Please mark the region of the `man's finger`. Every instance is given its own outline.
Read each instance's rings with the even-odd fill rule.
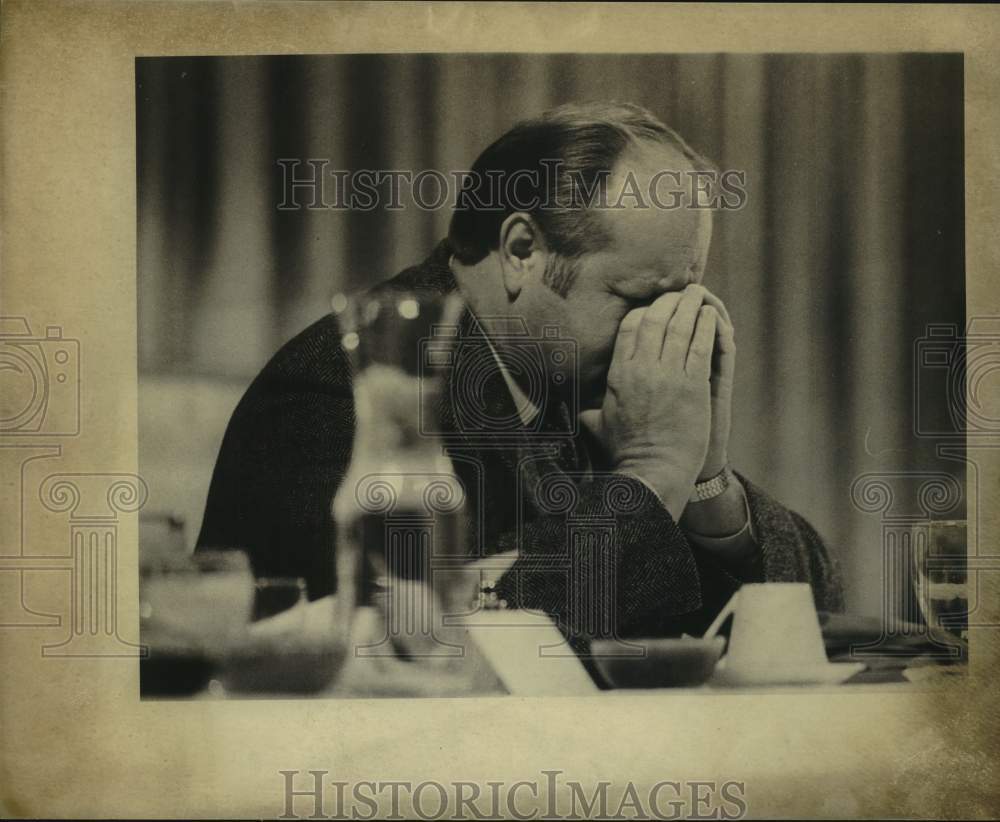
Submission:
[[[722,300],[717,295],[706,289],[705,294],[704,301],[714,307],[719,315],[720,319],[726,323],[731,325],[731,319],[729,315],[728,310]]]
[[[667,329],[661,359],[669,368],[684,369],[696,324],[706,291],[702,286],[691,285],[684,290]],[[712,312],[715,317],[714,307]]]
[[[735,350],[734,329],[728,310],[720,298],[706,290],[704,302],[714,307],[718,314],[716,327],[717,333],[717,342],[721,351],[726,352]]]
[[[708,305],[702,305],[698,311],[693,335],[687,353],[685,365],[685,371],[692,377],[703,376],[707,381],[711,374],[711,362],[716,332],[716,327],[719,316],[715,308]]]
[[[631,359],[634,353],[636,332],[647,308],[643,307],[629,312],[623,319],[619,326],[608,374],[609,381],[617,371],[622,368],[627,360]]]
[[[663,348],[666,331],[679,304],[685,292],[669,292],[663,294],[648,307],[636,332],[634,356],[640,357],[652,361],[659,360]]]

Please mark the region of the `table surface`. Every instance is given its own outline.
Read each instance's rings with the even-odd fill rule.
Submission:
[[[341,665],[335,665],[328,686],[316,682],[311,690],[302,687],[313,663],[294,649],[307,648],[311,637],[315,648],[330,630],[331,598],[305,604],[254,625],[254,648],[261,648],[260,656],[243,657],[251,663],[237,676],[223,664],[200,692],[192,696],[197,699],[310,697],[317,698],[493,697],[506,696],[598,696],[604,698],[640,696],[823,693],[910,692],[940,685],[966,673],[968,666],[931,664],[925,659],[871,659],[868,667],[841,684],[828,682],[801,684],[755,684],[736,687],[707,683],[691,687],[631,688],[599,689],[576,657],[542,658],[536,648],[561,637],[554,625],[531,615],[508,612],[506,616],[522,618],[520,645],[517,626],[504,624],[502,647],[485,652],[473,642],[474,651],[456,662],[437,659],[410,661],[391,656],[345,659]],[[355,622],[362,640],[385,632],[374,609],[359,609]],[[260,686],[276,672],[286,680],[275,687]],[[362,643],[357,633],[350,638],[355,647]]]

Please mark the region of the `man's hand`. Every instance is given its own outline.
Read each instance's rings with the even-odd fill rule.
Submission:
[[[744,490],[738,479],[733,476],[727,489],[723,494],[706,501],[691,503],[686,507],[680,524],[683,529],[703,539],[698,543],[724,561],[743,560],[757,550],[752,533],[744,528],[747,524],[747,504]],[[724,304],[714,295],[706,291],[705,303],[714,307],[718,314],[715,343],[712,359],[711,394],[711,431],[707,454],[697,481],[705,481],[721,473],[728,462],[728,444],[731,426],[731,407],[736,353],[733,326]]]
[[[613,469],[635,475],[653,487],[674,519],[679,520],[692,492],[695,481],[704,471],[711,438],[713,354],[719,316],[716,307],[705,303],[707,292],[702,286],[692,284],[683,291],[664,294],[650,306],[630,312],[621,323],[607,379],[608,388],[598,419],[586,420],[606,443]]]

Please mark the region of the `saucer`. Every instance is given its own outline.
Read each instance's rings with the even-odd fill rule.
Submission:
[[[799,666],[785,670],[778,670],[752,667],[741,670],[729,670],[724,659],[717,665],[714,673],[707,683],[712,686],[728,687],[799,685],[830,685],[841,684],[866,667],[865,663],[829,663],[805,666]]]

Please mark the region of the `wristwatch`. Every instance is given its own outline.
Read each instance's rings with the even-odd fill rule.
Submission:
[[[719,496],[725,492],[729,487],[732,473],[728,463],[719,474],[707,480],[695,483],[694,489],[690,502],[702,502]]]

